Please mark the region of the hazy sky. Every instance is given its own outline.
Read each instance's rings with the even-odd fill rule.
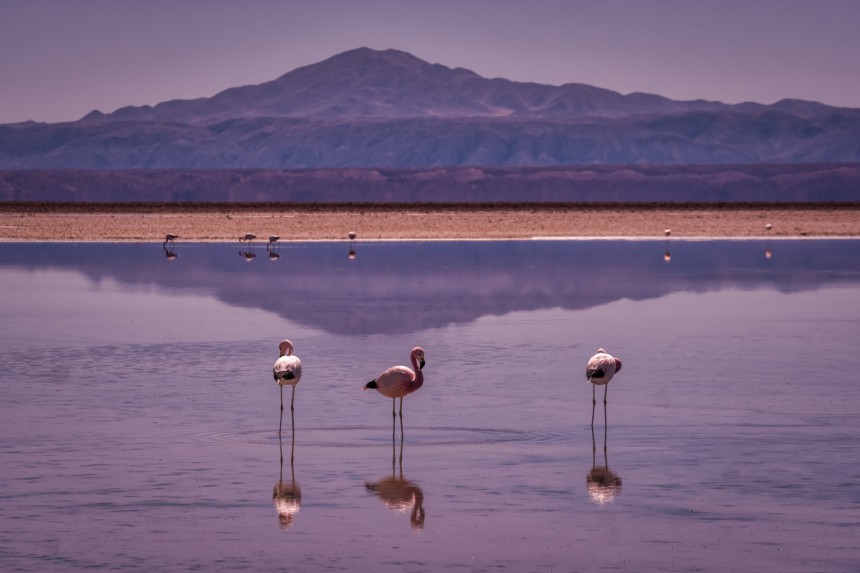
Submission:
[[[834,105],[860,107],[860,0],[364,0],[0,0],[0,123],[31,120],[51,122],[78,119],[95,108],[107,113],[125,105],[155,104],[167,100],[210,96],[229,87],[267,82],[293,69],[360,46],[402,49],[430,62],[470,69],[484,76],[553,84],[581,82],[626,93],[642,91],[679,99],[773,102],[786,97],[815,100]]]

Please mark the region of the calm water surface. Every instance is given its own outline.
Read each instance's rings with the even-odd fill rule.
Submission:
[[[860,510],[860,240],[812,241],[645,241],[387,243],[351,244],[283,244],[270,257],[264,245],[241,247],[231,244],[178,244],[169,258],[159,245],[0,244],[0,366],[0,571],[132,570],[446,571],[858,571]],[[427,350],[426,385],[405,400],[403,428],[392,426],[391,401],[360,388],[387,366],[405,363],[414,344]],[[279,440],[279,393],[270,376],[279,341],[288,336],[305,365],[292,420],[287,408]],[[584,380],[584,362],[600,346],[622,358],[625,366],[609,386],[605,418],[600,397],[592,431],[592,389]]]

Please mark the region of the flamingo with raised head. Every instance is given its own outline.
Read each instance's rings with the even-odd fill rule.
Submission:
[[[403,398],[421,388],[424,382],[423,369],[425,365],[425,353],[422,348],[416,346],[411,350],[410,358],[412,369],[405,366],[395,366],[387,369],[376,378],[365,385],[363,389],[374,389],[384,396],[392,399],[392,415],[396,417],[395,407],[396,399],[400,397],[400,416],[402,424],[402,414]]]
[[[621,360],[607,353],[603,348],[599,348],[596,354],[589,359],[586,366],[586,372],[587,382],[591,383],[593,388],[593,399],[592,426],[594,419],[594,409],[596,406],[596,386],[600,385],[604,386],[604,407],[607,402],[607,386],[617,372],[621,371],[622,365]]]
[[[294,411],[294,402],[295,388],[302,376],[302,364],[300,360],[297,356],[292,355],[294,347],[290,340],[286,339],[279,342],[279,351],[280,355],[274,364],[273,369],[273,374],[275,382],[279,385],[281,392],[281,405],[280,409],[282,418],[284,408],[283,401],[283,385],[292,385],[291,411]],[[279,436],[281,427],[279,423]]]

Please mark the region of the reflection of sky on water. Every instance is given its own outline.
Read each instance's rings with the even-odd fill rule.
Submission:
[[[0,568],[53,571],[86,568],[280,568],[315,571],[346,562],[352,569],[437,571],[465,564],[477,570],[561,569],[722,570],[845,571],[855,562],[854,531],[859,504],[858,384],[860,241],[773,241],[771,259],[764,258],[764,242],[671,243],[672,261],[664,263],[662,242],[597,242],[358,244],[352,261],[348,244],[282,244],[276,262],[261,255],[248,264],[233,245],[176,245],[179,257],[168,262],[159,245],[1,245],[0,424],[4,524]],[[393,470],[390,402],[359,388],[386,366],[407,362],[410,346],[421,343],[427,351],[426,385],[404,401],[405,445]],[[278,342],[291,337],[306,369],[296,393],[294,466],[289,432],[278,442],[278,392],[270,377]],[[623,358],[625,367],[608,388],[607,426],[600,411],[591,437],[591,391],[583,376],[584,362],[599,345]],[[594,468],[608,466],[620,483],[602,491]],[[275,509],[293,511],[289,528],[280,527]],[[301,483],[301,511],[291,489]]]

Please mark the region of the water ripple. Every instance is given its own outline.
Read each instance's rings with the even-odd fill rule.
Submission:
[[[533,431],[505,428],[459,427],[446,426],[442,427],[419,427],[405,428],[405,438],[411,447],[426,447],[503,444],[546,444],[562,442],[568,434],[560,430],[549,430]],[[296,429],[296,442],[309,447],[340,448],[373,447],[391,442],[391,435],[387,429],[377,426],[344,426],[336,427],[320,426]],[[257,428],[243,431],[223,430],[197,433],[189,436],[193,442],[203,444],[247,444],[247,445],[276,443],[278,439],[277,430]],[[285,440],[289,439],[290,431],[286,429],[281,436]],[[398,430],[396,435],[399,440],[400,435]]]

